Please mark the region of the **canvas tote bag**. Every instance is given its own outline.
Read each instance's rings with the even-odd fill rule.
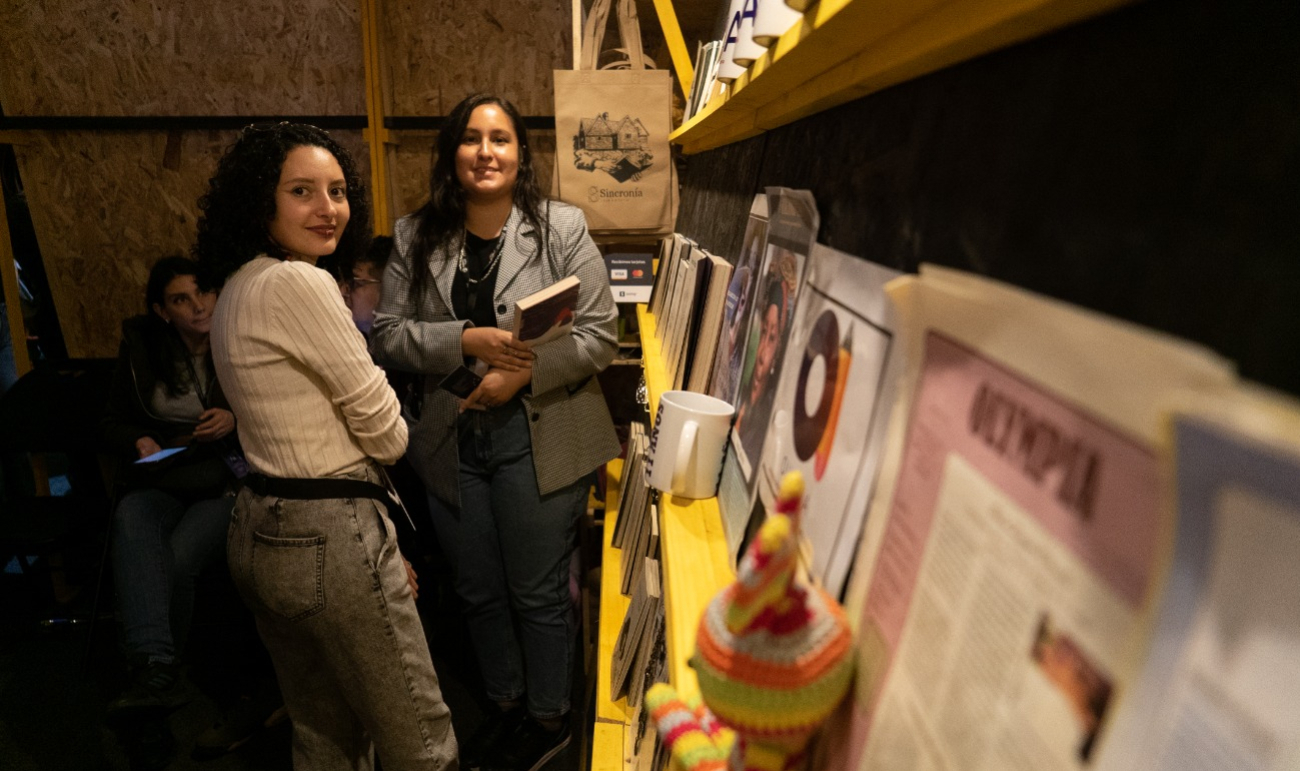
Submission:
[[[556,158],[559,199],[583,208],[591,232],[634,235],[670,234],[674,229],[677,206],[677,181],[668,140],[671,124],[672,81],[670,73],[652,68],[643,55],[635,0],[595,0],[587,18],[581,43],[581,70],[555,70]],[[613,51],[617,60],[601,67],[599,63],[611,3],[616,1],[620,34],[624,47]]]

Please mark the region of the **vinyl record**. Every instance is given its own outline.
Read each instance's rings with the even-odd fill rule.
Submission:
[[[831,413],[839,362],[838,350],[839,340],[838,322],[835,313],[828,308],[817,320],[809,336],[800,369],[793,413],[793,442],[795,451],[800,460],[807,461],[814,455],[828,424]],[[815,413],[807,414],[807,387],[814,362],[819,356],[824,359],[825,367],[821,394]]]

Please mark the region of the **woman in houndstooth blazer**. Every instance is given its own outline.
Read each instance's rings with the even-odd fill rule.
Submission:
[[[525,128],[515,107],[500,98],[477,94],[453,109],[436,141],[430,202],[396,224],[394,253],[385,272],[370,347],[380,365],[423,374],[425,386],[407,454],[429,490],[435,528],[452,565],[488,695],[502,710],[460,749],[465,768],[535,768],[567,744],[573,632],[567,574],[577,519],[584,508],[593,471],[621,450],[596,376],[616,355],[616,313],[602,256],[589,236],[581,210],[540,196]],[[511,338],[515,302],[571,274],[582,281],[573,333],[530,350]],[[478,388],[463,400],[436,386],[444,376],[477,358],[490,366]]]

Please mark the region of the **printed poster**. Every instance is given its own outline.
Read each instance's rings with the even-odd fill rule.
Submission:
[[[805,486],[801,531],[811,546],[812,571],[834,597],[840,595],[854,557],[874,484],[899,358],[894,351],[894,316],[883,285],[901,274],[895,271],[818,244],[814,245],[786,352],[771,425],[770,451],[763,458],[760,490],[764,503],[771,508],[780,478],[790,470],[801,470]]]
[[[1163,771],[1269,771],[1296,768],[1300,755],[1300,504],[1300,405],[1291,399],[1259,393],[1202,411],[1179,412],[1171,422],[1172,465],[1178,522],[1172,565],[1141,681],[1123,707],[1112,741],[1105,747],[1099,768]]]
[[[925,334],[923,353],[896,489],[860,620],[860,674],[849,727],[852,737],[834,767],[873,769],[1057,770],[1090,768],[1100,731],[1125,680],[1127,650],[1151,581],[1160,527],[1157,459],[1147,445],[1024,376],[938,332]]]

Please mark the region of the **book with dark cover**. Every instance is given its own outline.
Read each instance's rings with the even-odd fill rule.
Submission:
[[[515,303],[514,338],[531,347],[548,342],[568,334],[573,328],[579,292],[580,280],[575,276],[569,276]]]

